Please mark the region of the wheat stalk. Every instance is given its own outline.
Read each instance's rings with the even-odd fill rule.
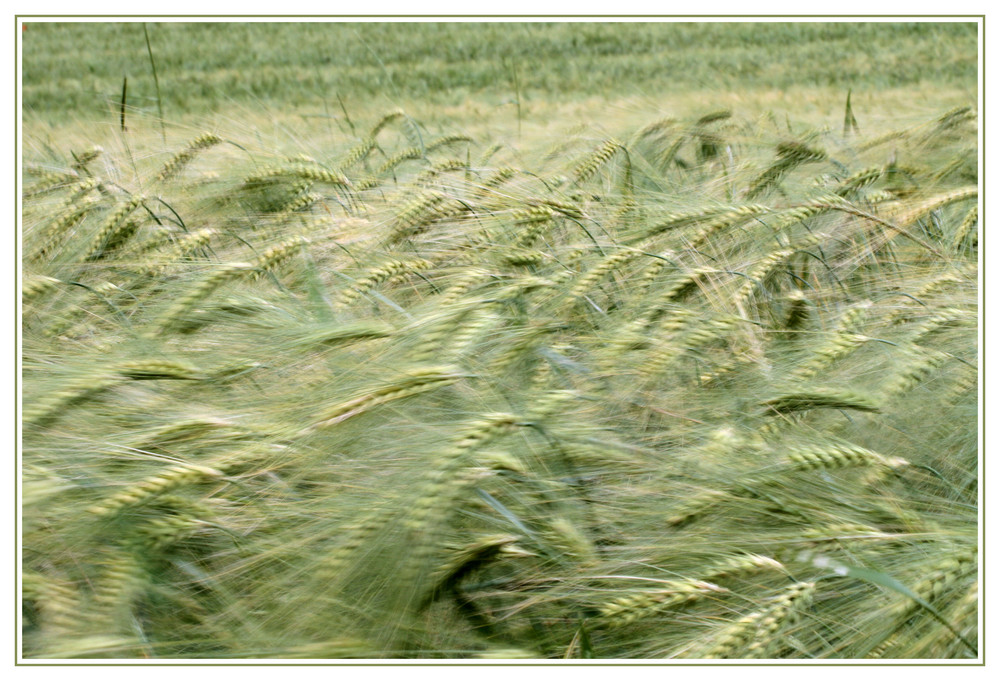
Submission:
[[[679,581],[667,581],[662,588],[640,592],[630,596],[617,598],[601,607],[599,611],[600,624],[610,627],[620,627],[657,614],[665,610],[679,607],[713,594],[724,593],[728,590],[711,583],[697,580],[681,580]]]
[[[808,391],[802,391],[773,397],[759,403],[768,411],[778,414],[786,414],[815,409],[850,409],[860,411],[875,412],[879,411],[879,404],[870,396],[851,391],[846,391],[830,388],[816,388]]]
[[[203,278],[185,294],[179,297],[144,334],[148,338],[154,338],[173,329],[187,312],[199,302],[211,294],[216,288],[246,271],[253,270],[253,265],[246,263],[227,263],[219,266]]]
[[[37,427],[46,424],[64,414],[66,409],[94,397],[118,383],[121,379],[117,374],[104,372],[87,375],[75,380],[60,390],[48,394],[33,404],[26,407],[22,415],[23,424]]]
[[[838,322],[837,327],[822,344],[818,345],[809,357],[795,368],[790,374],[790,378],[794,380],[803,380],[811,377],[840,359],[850,354],[858,347],[867,341],[868,337],[855,333],[866,317],[871,305],[870,301],[865,301],[850,308],[844,312]]]
[[[382,266],[369,270],[362,278],[358,279],[348,288],[342,291],[335,304],[343,309],[347,307],[380,284],[389,280],[394,277],[413,272],[431,268],[434,264],[429,261],[421,259],[416,259],[409,261],[391,260]]]
[[[167,162],[156,176],[156,181],[163,182],[177,176],[184,167],[188,165],[199,152],[206,150],[222,142],[221,138],[211,133],[206,133],[197,137]]]
[[[91,243],[84,256],[84,260],[94,260],[100,258],[107,251],[113,250],[117,247],[133,233],[139,224],[124,219],[144,203],[145,197],[137,194],[115,208],[105,220],[92,238]]]
[[[191,463],[185,463],[172,466],[131,486],[88,508],[88,512],[99,517],[109,517],[119,513],[128,508],[143,504],[156,497],[172,492],[180,487],[208,480],[216,479],[222,476],[222,472],[214,468]]]
[[[965,249],[966,242],[971,242],[974,248],[978,246],[978,231],[973,231],[976,227],[979,221],[978,206],[974,206],[969,211],[956,230],[952,240],[953,247],[956,251],[961,252]]]
[[[349,169],[366,159],[373,150],[377,147],[377,143],[374,137],[368,137],[345,154],[338,167],[341,173],[345,173]]]
[[[37,239],[29,260],[36,262],[49,259],[54,251],[65,240],[68,231],[81,222],[94,207],[100,203],[98,199],[80,194],[80,196],[72,196],[61,206],[58,216],[42,230]],[[85,189],[89,192],[96,184]]]
[[[760,174],[751,184],[745,197],[748,201],[763,194],[776,185],[786,173],[803,164],[825,160],[827,156],[824,151],[811,148],[797,141],[790,141],[777,144],[777,160]]]
[[[265,168],[253,175],[246,177],[243,182],[245,186],[251,186],[263,184],[280,178],[294,178],[335,185],[350,189],[354,187],[349,179],[341,173],[331,171],[321,167],[301,163],[282,166],[273,166]]]
[[[876,466],[896,470],[909,466],[909,462],[901,458],[889,458],[867,449],[846,443],[837,443],[829,442],[815,445],[794,445],[790,450],[782,464],[790,470],[833,469],[861,466]]]
[[[165,273],[170,266],[196,250],[205,247],[218,232],[215,228],[206,227],[184,235],[173,244],[168,252],[159,257],[145,259],[142,264],[143,269],[148,276],[155,276]]]
[[[420,366],[404,371],[399,379],[385,384],[373,390],[367,391],[348,400],[326,409],[321,413],[307,431],[334,426],[350,418],[367,412],[378,406],[432,390],[451,384],[464,375],[454,366]]]
[[[815,582],[798,582],[786,588],[773,605],[765,609],[745,616],[722,632],[714,643],[702,656],[706,659],[723,659],[741,657],[749,659],[767,657],[769,652],[775,645],[780,634],[811,602],[815,589]]]
[[[577,185],[588,179],[593,175],[615,155],[619,151],[624,151],[625,149],[621,142],[613,138],[605,141],[590,154],[579,161],[573,170],[573,180]]]

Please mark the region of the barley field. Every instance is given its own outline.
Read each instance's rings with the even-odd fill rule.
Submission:
[[[947,660],[979,660],[979,174],[976,23],[302,23],[269,24],[28,22],[22,33],[20,577],[20,651],[24,659],[461,660]]]

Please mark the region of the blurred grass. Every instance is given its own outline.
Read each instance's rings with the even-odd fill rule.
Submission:
[[[936,22],[618,23],[394,23],[254,22],[195,23],[148,23],[151,44],[160,72],[164,109],[168,118],[211,112],[238,103],[309,110],[318,115],[340,115],[337,95],[353,110],[374,98],[377,106],[412,104],[417,100],[436,105],[457,106],[469,99],[496,104],[515,97],[508,63],[517,64],[523,97],[532,100],[639,97],[667,100],[693,92],[762,91],[796,88],[827,89],[838,99],[850,88],[859,96],[890,88],[963,90],[966,98],[974,97],[977,62],[977,24]],[[155,111],[155,91],[141,23],[83,22],[28,22],[23,41],[23,98],[25,119],[56,121],[103,116],[118,100],[123,75],[129,75],[129,104],[149,113]]]

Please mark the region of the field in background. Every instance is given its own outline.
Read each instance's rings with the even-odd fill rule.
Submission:
[[[504,115],[514,118],[516,104],[574,102],[590,98],[635,100],[663,109],[695,96],[700,99],[800,90],[829,96],[824,113],[831,113],[850,88],[869,110],[888,92],[907,91],[911,104],[924,107],[945,97],[944,108],[954,105],[953,97],[976,97],[976,23],[513,23],[158,23],[140,24],[27,22],[23,37],[23,84],[25,121],[96,121],[117,113],[124,75],[129,78],[129,104],[142,112],[157,114],[156,90],[147,50],[154,52],[164,115],[175,122],[190,114],[223,116],[234,107],[343,119],[342,102],[349,113],[374,115],[388,108],[426,103],[434,107],[509,106]]]
[[[34,658],[622,658],[969,659],[978,656],[978,173],[974,24],[511,25],[148,25],[162,99],[157,103],[142,24],[29,24],[24,34],[22,654]],[[121,74],[128,73],[127,130],[120,129]]]

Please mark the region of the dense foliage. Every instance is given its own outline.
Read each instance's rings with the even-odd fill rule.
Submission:
[[[787,117],[708,107],[698,115],[654,118],[631,128],[609,120],[519,135],[428,124],[402,110],[345,120],[340,131],[281,146],[246,126],[185,133],[129,111],[126,128],[93,129],[103,148],[78,137],[26,133],[22,225],[22,645],[29,658],[935,658],[968,659],[978,656],[978,121],[971,105],[873,130],[840,102],[843,124],[817,128]],[[615,53],[600,28],[522,27],[596,52]],[[402,42],[379,38],[385,64],[424,63]],[[951,26],[871,27],[862,31],[952,32]],[[741,27],[723,35],[752,50],[754,37]],[[719,27],[691,26],[673,32],[712,38]],[[26,85],[41,61],[26,51]],[[468,53],[491,55],[489,41]]]

